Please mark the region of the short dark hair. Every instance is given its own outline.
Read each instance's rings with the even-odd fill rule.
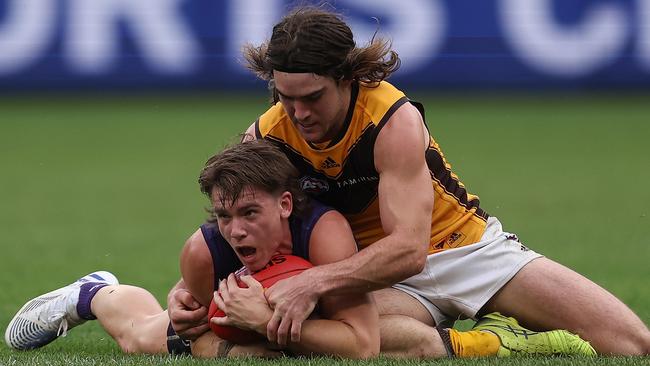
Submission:
[[[258,46],[246,44],[243,51],[249,68],[264,80],[272,80],[274,70],[289,72],[308,72],[331,77],[335,80],[355,80],[370,84],[377,84],[399,68],[400,61],[396,52],[391,49],[391,42],[375,36],[366,47],[356,47],[350,27],[336,14],[317,7],[306,6],[295,9],[274,26],[272,35],[270,40]]]
[[[211,199],[212,189],[217,188],[221,193],[220,202],[225,206],[233,204],[239,197],[244,189],[253,187],[274,195],[278,195],[286,191],[290,192],[293,197],[293,214],[301,215],[304,211],[308,202],[306,195],[301,189],[298,182],[299,173],[286,156],[278,147],[265,140],[253,140],[234,144],[208,159],[198,179],[201,191]],[[210,221],[215,221],[213,216]]]

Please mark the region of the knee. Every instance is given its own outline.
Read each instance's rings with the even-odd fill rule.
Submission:
[[[648,333],[643,336],[643,338],[638,340],[631,340],[629,346],[630,352],[626,355],[633,356],[646,356],[650,355],[650,333]]]
[[[646,329],[645,331],[630,332],[618,338],[616,343],[620,346],[618,348],[612,351],[603,353],[610,353],[615,355],[628,356],[645,356],[650,355],[650,331]]]
[[[134,334],[124,335],[115,340],[118,344],[124,353],[131,354],[156,354],[161,352],[160,345],[155,343],[149,336],[143,334],[139,334]]]
[[[629,333],[627,335],[628,342],[628,346],[630,350],[629,355],[640,356],[645,356],[650,355],[650,331],[644,324],[640,324],[635,330],[630,329]]]
[[[642,353],[640,354],[646,356],[650,355],[650,330],[646,330],[645,335],[643,338]]]
[[[380,316],[380,352],[385,356],[393,358],[422,359],[426,359],[442,357],[446,357],[446,352],[436,330],[433,328],[412,318],[400,315]]]

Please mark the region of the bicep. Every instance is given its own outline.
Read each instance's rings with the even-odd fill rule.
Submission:
[[[187,241],[181,253],[180,264],[182,278],[188,291],[204,306],[208,306],[212,298],[214,287],[214,272],[212,258],[204,238],[200,230],[197,230]]]
[[[323,265],[338,262],[350,257],[357,252],[357,246],[350,225],[342,214],[336,211],[330,211],[323,215],[314,228],[310,242],[310,261],[315,265]],[[376,324],[376,309],[369,293],[361,292],[340,296],[328,296],[321,298],[319,302],[320,314],[323,318],[333,320],[342,321],[356,329],[372,329]]]
[[[309,243],[310,262],[315,265],[322,265],[337,262],[347,258],[351,256],[357,252],[356,242],[349,224],[343,215],[337,211],[332,210],[324,213],[313,228]]]
[[[357,332],[372,333],[374,329],[378,329],[378,312],[373,299],[371,293],[355,293],[339,296],[326,296],[320,299],[319,304],[319,315],[326,319],[342,322],[350,326]]]
[[[375,165],[379,174],[379,190],[378,194],[381,219],[384,231],[389,235],[398,231],[406,234],[415,233],[421,234],[425,231],[430,230],[430,221],[433,208],[433,189],[430,173],[425,160],[426,145],[422,142],[428,140],[420,115],[411,105],[406,104],[399,108],[380,132],[375,145]]]

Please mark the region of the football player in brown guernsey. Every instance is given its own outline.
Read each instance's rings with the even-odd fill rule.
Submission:
[[[480,208],[478,197],[469,192],[453,171],[424,121],[424,108],[385,80],[399,65],[398,55],[390,49],[390,42],[375,36],[365,47],[356,46],[351,29],[339,16],[321,8],[303,7],[292,11],[274,26],[270,40],[258,46],[248,44],[243,51],[250,67],[259,77],[270,82],[274,104],[246,131],[251,137],[275,142],[298,169],[303,189],[313,197],[341,212],[348,220],[360,249],[358,253],[343,261],[311,269],[280,282],[264,293],[275,311],[267,330],[268,339],[283,344],[301,339],[301,325],[322,296],[374,291],[380,314],[381,336],[382,352],[413,356],[431,356],[442,338],[450,353],[463,354],[493,352],[479,347],[457,347],[460,335],[453,330],[445,330],[451,320],[469,318],[478,319],[476,330],[501,321],[513,329],[521,325],[537,331],[565,328],[590,342],[598,353],[609,355],[641,355],[650,353],[650,333],[646,325],[622,302],[606,290],[579,274],[535,252],[522,244],[515,235],[504,231],[499,220]],[[517,335],[500,332],[501,343]],[[566,243],[588,247],[589,243]]]

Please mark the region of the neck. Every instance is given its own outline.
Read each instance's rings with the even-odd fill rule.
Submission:
[[[282,254],[292,254],[292,236],[289,222],[289,218],[285,220],[283,220],[282,227],[282,235],[280,243],[277,249],[278,252]]]
[[[350,82],[341,81],[341,82],[346,84],[339,84],[340,91],[341,97],[341,105],[344,106],[339,112],[337,119],[336,125],[328,131],[327,136],[324,136],[323,141],[320,143],[328,142],[337,137],[340,132],[345,126],[346,118],[348,115],[350,109],[354,106],[350,106],[352,94],[352,87]]]

